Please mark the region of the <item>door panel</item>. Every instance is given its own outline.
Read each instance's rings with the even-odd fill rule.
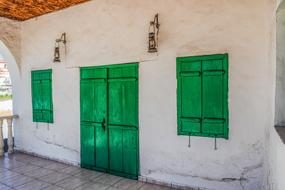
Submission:
[[[81,127],[81,164],[83,167],[92,168],[94,165],[95,157],[95,153],[94,134],[94,126],[91,124],[83,124],[82,122]]]
[[[123,172],[123,132],[122,128],[117,126],[115,127],[109,126],[109,143],[110,161],[110,170],[114,171]]]
[[[108,151],[107,134],[107,129],[102,128],[102,124],[95,124],[95,157],[96,155],[95,165],[97,168],[108,169]]]
[[[93,117],[92,122],[94,122],[95,126],[95,148],[96,156],[95,167],[97,168],[104,169],[104,170],[108,169],[108,148],[107,117],[106,113],[107,103],[107,80],[105,79],[95,79],[93,85],[94,83],[94,94],[93,99],[94,103]],[[104,74],[104,70],[100,69],[99,71],[95,71],[93,72],[99,74],[103,72]]]
[[[137,152],[138,147],[137,138],[137,130],[136,128],[121,126],[109,126],[109,135],[110,163],[110,170],[118,172],[120,172],[131,175],[137,175]]]
[[[109,113],[109,123],[111,124],[122,125],[137,126],[138,121],[137,120],[137,87],[137,83],[136,79],[123,80],[121,79],[114,79],[109,82],[109,88],[108,86],[109,94],[109,105],[108,109]]]
[[[136,129],[138,121],[137,112],[137,80],[132,78],[117,78],[109,81],[108,89],[109,93],[108,103],[109,123],[109,138],[110,166],[110,170],[123,173],[130,175],[137,175],[137,145],[136,141],[137,137],[137,129]],[[131,129],[135,128],[135,130]]]
[[[123,167],[124,173],[127,173],[133,175],[137,175],[138,171],[137,167],[138,165],[137,161],[138,159],[138,133],[137,129],[133,128],[134,129],[129,129],[126,127],[123,131]]]
[[[93,104],[93,108],[94,106],[93,115],[94,113],[92,121],[98,123],[102,123],[104,119],[106,122],[106,113],[107,99],[106,94],[107,86],[106,79],[97,79],[95,80],[94,81],[94,89]]]
[[[81,122],[91,122],[93,121],[94,105],[94,81],[90,80],[81,80],[81,88],[80,86],[81,94],[80,96],[81,100]]]

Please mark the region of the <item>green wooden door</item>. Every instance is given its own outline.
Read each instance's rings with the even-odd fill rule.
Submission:
[[[138,174],[138,64],[125,64],[123,65],[117,65],[83,68],[81,68],[81,166],[111,173],[131,178],[137,178]],[[90,142],[92,141],[93,151],[89,150],[90,144],[84,141],[89,141],[90,138],[94,138]],[[86,122],[92,125],[92,130],[84,126]],[[86,162],[90,160],[93,165],[91,168]],[[93,133],[93,136],[88,133]]]
[[[138,165],[137,161],[138,153],[138,88],[138,75],[136,66],[125,66],[127,67],[110,68],[109,72],[108,87],[108,114],[109,116],[108,121],[109,131],[110,139],[109,137],[110,166],[110,170],[115,173],[119,173],[127,175],[137,175],[138,171]]]
[[[84,70],[84,68],[81,72],[81,85],[80,87],[81,93],[80,97],[81,101],[81,166],[92,169],[93,168],[97,168],[104,171],[108,169],[108,146],[106,125],[107,115],[106,111],[107,101],[106,94],[107,96],[107,88],[106,69],[100,69],[96,70],[96,75],[94,76],[93,70],[88,69]]]

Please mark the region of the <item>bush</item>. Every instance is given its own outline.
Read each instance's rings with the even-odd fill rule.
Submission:
[[[8,100],[12,99],[12,95],[4,94],[6,95],[0,95],[0,101],[7,100]]]

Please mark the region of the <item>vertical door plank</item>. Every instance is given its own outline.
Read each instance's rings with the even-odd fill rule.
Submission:
[[[89,169],[93,168],[95,159],[94,138],[94,134],[95,134],[94,130],[94,126],[91,124],[83,124],[82,122],[81,127],[81,165],[82,167],[91,168]]]

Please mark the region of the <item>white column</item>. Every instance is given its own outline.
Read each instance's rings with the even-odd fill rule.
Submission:
[[[8,130],[8,151],[9,155],[11,153],[13,153],[13,145],[14,145],[13,141],[12,126],[13,118],[7,118]]]
[[[0,156],[3,156],[4,154],[4,148],[3,133],[2,129],[3,127],[3,119],[0,118]]]

